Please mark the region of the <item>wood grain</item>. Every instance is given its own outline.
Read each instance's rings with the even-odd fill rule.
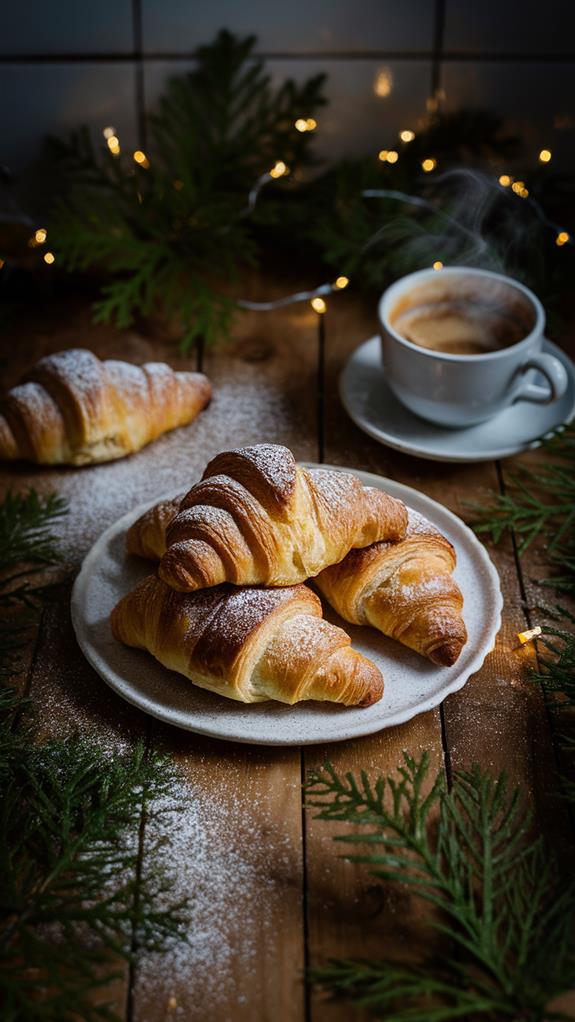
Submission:
[[[338,847],[331,838],[343,828],[316,820],[309,812],[306,818],[306,838],[308,961],[313,967],[335,957],[379,957],[393,949],[406,958],[417,956],[422,944],[429,940],[428,909],[405,888],[384,891],[363,866],[338,860]],[[337,378],[344,359],[354,346],[369,334],[361,335],[362,319],[355,302],[341,302],[346,314],[328,312],[323,321],[324,335],[322,377],[323,411],[320,440],[325,462],[373,471],[385,476],[392,473],[392,452],[370,441],[354,427],[341,407],[337,393]],[[306,769],[310,770],[328,758],[340,772],[367,770],[372,776],[393,773],[401,762],[404,749],[416,755],[426,750],[431,753],[431,776],[444,767],[440,713],[435,709],[399,727],[341,745],[305,750]],[[327,1000],[322,991],[314,990],[311,997],[310,1018],[319,1022],[344,1022],[349,1016],[349,1004]]]
[[[182,798],[192,800],[186,814],[198,811],[203,839],[213,843],[213,859],[201,855],[197,872],[189,875],[200,890],[195,911],[193,888],[189,920],[192,948],[187,959],[184,950],[137,971],[132,1000],[134,1022],[161,1022],[179,1015],[190,1020],[273,1020],[277,1022],[300,1022],[304,1015],[303,965],[304,961],[303,876],[301,821],[301,770],[299,749],[269,750],[204,739],[153,726],[153,742],[174,755],[181,772]],[[317,339],[315,317],[308,309],[289,309],[269,315],[240,316],[229,342],[204,353],[203,368],[214,384],[214,400],[204,418],[197,423],[196,440],[204,462],[220,451],[245,444],[266,442],[285,443],[301,459],[316,458]],[[194,857],[193,836],[198,832],[193,828],[187,853],[175,833],[164,835],[182,853]],[[205,928],[205,944],[198,948],[195,927]],[[146,836],[153,842],[153,827]],[[214,885],[213,870],[220,880]],[[182,826],[176,817],[173,828]]]

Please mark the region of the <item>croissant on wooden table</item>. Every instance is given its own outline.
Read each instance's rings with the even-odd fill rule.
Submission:
[[[174,590],[152,574],[146,578],[113,609],[111,617],[112,630],[116,639],[130,646],[147,650],[164,666],[185,676],[197,686],[244,703],[254,703],[272,699],[291,704],[304,700],[330,701],[350,706],[366,706],[380,700],[383,690],[383,678],[378,668],[351,647],[351,640],[345,631],[323,620],[320,599],[304,585],[281,588],[239,588],[227,584],[195,593],[183,593]]]
[[[453,545],[423,517],[410,509],[407,536],[398,543],[381,542],[364,549],[351,551],[340,563],[332,565],[320,573],[314,581],[320,591],[341,617],[352,624],[372,626],[440,665],[449,666],[456,662],[467,639],[466,628],[462,617],[463,597],[452,575],[457,560]]]
[[[226,582],[242,585],[263,584],[277,586],[293,585],[316,575],[325,567],[342,559],[351,548],[367,546],[381,539],[398,540],[406,533],[407,513],[403,504],[378,489],[366,487],[352,474],[333,470],[301,468],[287,448],[277,445],[262,444],[221,453],[209,463],[201,480],[182,499],[178,513],[167,527],[166,550],[160,561],[159,576],[174,589],[192,591]]]
[[[9,391],[0,403],[0,460],[24,459],[42,464],[65,464],[82,465],[115,460],[137,451],[163,433],[191,422],[208,403],[211,396],[211,383],[202,373],[177,372],[165,363],[147,363],[141,366],[115,360],[102,361],[92,352],[82,349],[71,349],[42,358],[20,384]]]

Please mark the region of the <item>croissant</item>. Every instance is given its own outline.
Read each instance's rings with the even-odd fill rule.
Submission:
[[[405,533],[407,513],[403,504],[377,489],[363,486],[351,473],[320,469],[307,470],[297,465],[291,452],[283,446],[263,444],[222,453],[209,463],[202,479],[183,497],[179,512],[167,528],[167,549],[160,562],[159,576],[174,589],[191,591],[225,582],[282,586],[293,585],[315,575],[325,567],[342,559],[352,547],[366,546],[380,539],[401,539]]]
[[[380,699],[383,691],[383,678],[375,665],[351,648],[351,640],[345,631],[323,620],[320,599],[304,584],[282,589],[236,587],[225,585],[191,594],[175,591],[152,574],[146,578],[113,609],[110,626],[116,639],[130,646],[147,650],[164,666],[183,675],[200,687],[241,702],[252,703],[273,699],[289,704],[312,699],[366,707]]]
[[[176,372],[164,363],[148,363],[141,366],[114,360],[101,361],[92,352],[82,349],[72,349],[42,358],[28,375],[26,381],[10,390],[0,404],[0,460],[24,459],[43,464],[65,463],[79,465],[114,460],[136,451],[165,432],[191,422],[211,399],[211,384],[202,373]]]
[[[166,551],[166,535],[167,527],[177,514],[184,494],[175,498],[162,501],[143,513],[130,527],[126,535],[126,552],[140,556],[158,562]]]
[[[461,614],[463,597],[452,575],[457,560],[453,545],[423,517],[410,509],[407,537],[398,543],[380,542],[366,549],[351,551],[342,562],[327,568],[315,580],[316,585],[336,611],[347,621],[354,624],[369,624],[440,665],[448,666],[455,663],[467,639],[466,628]]]

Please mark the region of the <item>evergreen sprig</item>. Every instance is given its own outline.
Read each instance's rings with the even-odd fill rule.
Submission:
[[[173,878],[154,867],[154,849],[148,846],[146,876],[140,877],[137,870],[139,825],[144,813],[169,790],[174,778],[173,766],[163,758],[146,757],[141,745],[128,757],[114,759],[103,749],[75,738],[38,744],[25,722],[28,703],[6,684],[0,686],[0,1000],[4,1022],[113,1022],[116,1018],[106,999],[105,987],[120,973],[120,962],[132,959],[132,949],[160,947],[181,934],[183,904],[164,902]],[[53,525],[67,508],[57,496],[40,497],[34,490],[24,494],[8,494],[0,504],[0,672],[6,680],[18,667],[15,658],[26,643],[29,626],[36,617],[48,587],[41,571],[59,560]]]
[[[223,30],[211,45],[198,49],[196,70],[170,80],[157,112],[149,121],[149,166],[137,165],[129,154],[114,157],[105,146],[96,151],[86,130],[76,133],[68,143],[52,142],[51,151],[59,169],[61,195],[49,223],[50,237],[60,264],[71,270],[97,269],[109,277],[94,308],[97,321],[127,327],[138,313],[145,315],[158,308],[177,319],[183,332],[184,348],[201,335],[210,342],[228,327],[234,306],[229,291],[240,267],[255,263],[259,251],[255,227],[246,207],[249,192],[257,180],[281,159],[293,171],[311,161],[310,134],[296,131],[295,120],[314,114],[325,101],[322,90],[325,75],[317,75],[299,85],[290,80],[274,89],[262,62],[254,57],[255,36],[240,39]],[[280,213],[271,201],[262,219],[277,220]]]
[[[549,564],[562,572],[549,579],[537,580],[542,584],[567,592],[575,592],[575,476],[573,472],[575,453],[575,425],[571,424],[561,428],[543,440],[542,448],[547,456],[542,464],[533,470],[524,465],[509,477],[509,492],[498,495],[486,506],[470,505],[474,515],[473,527],[476,532],[489,535],[496,544],[507,531],[512,532],[518,537],[518,552],[521,557],[535,539],[546,539]]]
[[[393,1022],[442,1022],[449,1019],[483,1019],[510,1018],[527,1022],[570,1018],[548,1007],[552,1000],[575,983],[575,950],[572,927],[575,904],[575,883],[561,877],[553,856],[531,832],[531,817],[517,790],[510,793],[504,775],[494,779],[477,767],[455,774],[450,791],[439,774],[430,784],[428,753],[417,760],[406,753],[397,775],[370,780],[366,773],[339,775],[329,763],[311,777],[306,788],[306,801],[320,819],[358,825],[366,832],[338,835],[335,840],[366,849],[360,854],[346,852],[343,858],[368,865],[374,875],[387,883],[406,885],[437,910],[429,924],[445,941],[437,955],[414,965],[389,961],[362,962],[334,961],[312,971],[312,980]]]
[[[173,779],[173,769],[163,758],[146,759],[141,745],[126,759],[110,759],[106,751],[80,741],[55,741],[36,747],[26,732],[13,732],[9,715],[0,722],[0,773],[4,788],[0,832],[0,984],[5,1022],[67,1022],[116,1019],[105,998],[95,999],[94,992],[121,974],[121,961],[131,959],[131,947],[157,949],[182,933],[182,903],[158,909],[158,896],[169,890],[174,878],[147,867],[145,876],[137,875],[138,829],[144,805],[167,791]],[[0,691],[0,703],[8,701],[5,692]],[[148,849],[151,864],[154,850]]]
[[[33,622],[42,599],[50,588],[45,581],[38,578],[38,571],[58,562],[59,556],[52,529],[55,522],[67,512],[66,503],[56,495],[41,496],[34,489],[24,493],[8,493],[0,503],[0,679],[13,673],[16,667],[14,660],[26,643],[29,625]]]

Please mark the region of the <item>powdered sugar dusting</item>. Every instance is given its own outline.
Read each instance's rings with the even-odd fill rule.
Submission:
[[[103,374],[103,367],[101,361],[92,352],[85,349],[70,349],[47,356],[40,360],[27,376],[34,381],[39,375],[40,381],[46,376],[54,376],[61,380],[65,380],[67,385],[73,390],[77,391],[79,395],[85,394],[90,395],[93,390],[101,386]]]
[[[145,850],[157,845],[154,863],[174,881],[164,898],[166,904],[189,898],[185,939],[171,944],[165,952],[140,954],[136,972],[135,1008],[154,1022],[172,1017],[202,1022],[216,1017],[223,1022],[260,1018],[264,999],[261,978],[291,968],[283,953],[283,932],[289,932],[290,909],[286,907],[286,894],[290,891],[290,903],[298,912],[298,901],[293,899],[294,883],[299,885],[297,851],[289,831],[283,829],[281,815],[274,809],[272,791],[263,790],[254,777],[249,795],[243,796],[246,786],[242,765],[230,759],[226,766],[226,790],[210,793],[204,780],[201,762],[189,780],[180,774],[168,795],[152,804],[145,840]]]

